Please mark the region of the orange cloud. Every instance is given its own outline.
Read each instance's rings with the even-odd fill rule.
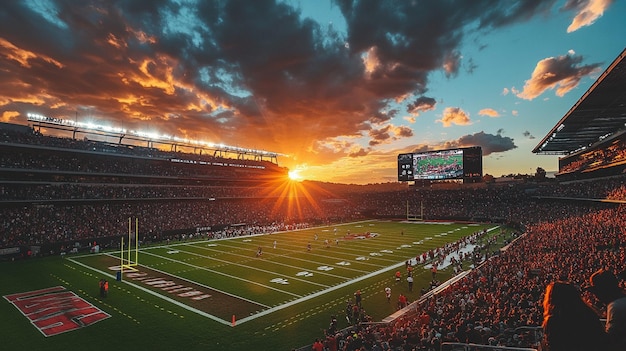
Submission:
[[[30,51],[19,48],[8,41],[0,37],[0,56],[5,55],[8,59],[17,61],[20,65],[26,67],[30,68],[31,66],[30,61],[34,60],[38,58],[43,60],[49,63],[51,63],[60,68],[64,67],[60,62],[44,55],[39,55]]]
[[[592,25],[596,20],[602,16],[604,12],[613,2],[613,0],[596,0],[578,1],[570,0],[564,7],[565,9],[572,8],[578,11],[567,29],[568,33],[574,32],[582,27]]]
[[[113,33],[109,33],[109,34],[107,38],[107,42],[111,45],[119,49],[120,48],[125,47],[128,45],[122,40],[121,40],[114,35]]]
[[[363,63],[365,67],[365,73],[370,74],[376,70],[377,70],[381,63],[377,56],[375,47],[371,47],[363,57]]]
[[[456,107],[448,107],[444,109],[442,118],[437,121],[442,123],[444,127],[449,127],[453,124],[460,125],[470,125],[471,121],[468,113],[467,113],[460,108]]]
[[[20,115],[20,113],[16,111],[4,111],[0,117],[0,121],[7,123],[15,123],[17,119]]]
[[[478,113],[479,115],[484,116],[493,117],[491,118],[499,117],[500,115],[496,110],[489,108],[484,108],[486,109],[481,109]]]
[[[566,55],[546,58],[538,62],[532,74],[530,79],[526,81],[523,90],[516,95],[522,99],[531,100],[542,94],[547,90],[556,89],[556,95],[561,97],[576,87],[583,78],[598,71],[600,67],[600,64],[580,65],[582,61],[582,56],[575,55],[572,50]]]

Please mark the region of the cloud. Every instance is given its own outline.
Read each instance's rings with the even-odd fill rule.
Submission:
[[[529,131],[524,131],[523,134],[523,136],[527,138],[533,140],[531,139],[535,139],[536,138],[532,135],[531,134]]]
[[[20,115],[20,113],[16,111],[3,111],[1,115],[0,116],[0,122],[9,123],[15,123]]]
[[[369,150],[363,149],[365,148],[360,147],[355,150],[351,151],[348,155],[350,157],[360,157],[365,156],[369,154]]]
[[[434,150],[439,148],[437,147],[434,148],[428,144],[418,144],[420,145],[415,145],[409,148],[410,151],[408,152],[417,153],[424,152]]]
[[[472,58],[461,55],[467,37],[529,20],[548,12],[555,1],[497,2],[486,0],[452,2],[374,1],[335,0],[333,7],[345,20],[345,28],[337,29],[304,16],[300,9],[282,1],[77,1],[47,0],[44,9],[38,1],[5,1],[0,8],[0,70],[3,74],[0,90],[0,106],[3,111],[17,111],[21,119],[29,112],[70,119],[90,117],[95,121],[137,130],[149,128],[163,133],[237,146],[258,148],[292,155],[294,159],[306,159],[309,164],[330,164],[347,156],[376,151],[360,145],[369,137],[375,146],[413,136],[412,128],[389,124],[404,106],[412,116],[402,117],[413,124],[417,115],[434,109],[442,97],[425,97],[433,71],[455,78],[462,63],[469,73],[476,67]],[[471,124],[469,115],[457,108],[448,108],[440,121],[446,126]],[[13,114],[5,112],[2,118],[16,119]],[[393,101],[406,105],[392,107]],[[420,96],[411,102],[408,97]]]
[[[430,110],[434,110],[436,105],[436,99],[429,97],[421,96],[411,103],[407,105],[407,112],[411,113],[412,115],[417,116],[422,112],[428,111]]]
[[[461,58],[462,58],[460,53],[456,51],[447,54],[444,58],[443,69],[445,74],[448,78],[457,76],[459,70]]]
[[[502,92],[501,95],[505,96],[508,95],[510,91],[509,90],[509,89],[505,87]]]
[[[369,146],[374,146],[385,143],[388,143],[392,141],[413,136],[413,132],[411,128],[404,126],[396,126],[389,124],[379,129],[372,129],[367,133],[372,138],[369,142]]]
[[[391,135],[389,131],[391,127],[392,126],[388,125],[380,129],[374,129],[370,130],[368,134],[371,138],[370,142],[369,140],[369,145],[372,146],[378,145],[382,143],[384,143],[391,139]]]
[[[408,127],[404,126],[398,126],[393,129],[395,135],[399,138],[405,138],[412,137],[414,134],[412,129]]]
[[[495,117],[499,117],[500,115],[496,110],[489,108],[484,108],[486,109],[482,109],[477,113],[482,116]]]
[[[471,121],[468,113],[467,113],[460,108],[456,107],[448,107],[443,111],[443,115],[441,119],[437,121],[442,123],[444,127],[449,127],[453,124],[460,125],[470,125]]]
[[[498,153],[508,151],[517,148],[512,138],[502,136],[500,132],[496,135],[488,134],[483,131],[480,132],[463,136],[456,140],[447,142],[442,145],[445,148],[467,147],[474,146],[481,146],[483,156],[487,156],[493,153]]]
[[[585,65],[580,65],[583,59],[581,55],[576,55],[571,51],[566,55],[546,58],[538,62],[534,70],[530,79],[526,81],[523,91],[516,95],[522,99],[531,100],[542,94],[549,89],[556,89],[556,95],[562,97],[568,92],[577,87],[580,82],[583,78],[599,71],[601,65],[597,63]]]
[[[485,13],[481,18],[480,27],[500,27],[521,22],[526,21],[538,15],[544,15],[548,13],[555,3],[555,0],[537,0],[533,1],[524,1],[509,3],[507,7],[484,8]]]
[[[576,13],[571,23],[567,29],[568,33],[574,32],[582,27],[592,25],[596,20],[602,16],[604,12],[613,2],[613,0],[568,0],[560,10],[567,11],[573,11]]]

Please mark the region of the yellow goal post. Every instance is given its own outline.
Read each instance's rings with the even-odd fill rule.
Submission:
[[[138,255],[139,239],[138,218],[135,218],[135,227],[133,232],[132,223],[132,218],[128,217],[128,240],[125,248],[124,236],[121,237],[120,256],[120,269],[122,273],[125,269],[135,271],[136,269],[132,267],[138,266]],[[134,261],[133,258],[133,252],[134,254]]]

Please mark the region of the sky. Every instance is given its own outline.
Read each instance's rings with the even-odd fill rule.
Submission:
[[[532,154],[532,150],[626,47],[626,1],[596,0],[457,0],[426,1],[410,0],[268,0],[226,1],[183,0],[123,1],[22,0],[0,2],[0,122],[26,124],[28,113],[280,153],[277,162],[305,179],[339,183],[365,184],[397,181],[397,154],[471,146],[483,147],[483,173],[497,177],[509,174],[534,174],[538,166],[551,173],[558,169],[558,156]]]

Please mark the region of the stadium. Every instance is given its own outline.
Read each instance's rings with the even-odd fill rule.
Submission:
[[[583,299],[595,308],[599,323],[606,320],[607,303],[593,295],[589,277],[601,269],[614,273],[622,289],[626,278],[626,88],[624,51],[532,151],[539,154],[561,155],[555,179],[547,179],[543,173],[506,182],[482,181],[481,157],[471,153],[472,165],[469,169],[462,150],[443,150],[445,159],[429,153],[399,157],[398,183],[357,185],[289,181],[288,170],[278,164],[280,154],[268,151],[218,145],[99,126],[32,114],[24,124],[0,124],[0,279],[2,344],[8,349],[88,350],[133,349],[174,350],[311,350],[542,350],[546,337],[543,324],[545,290],[554,281],[567,281],[580,289]]]

